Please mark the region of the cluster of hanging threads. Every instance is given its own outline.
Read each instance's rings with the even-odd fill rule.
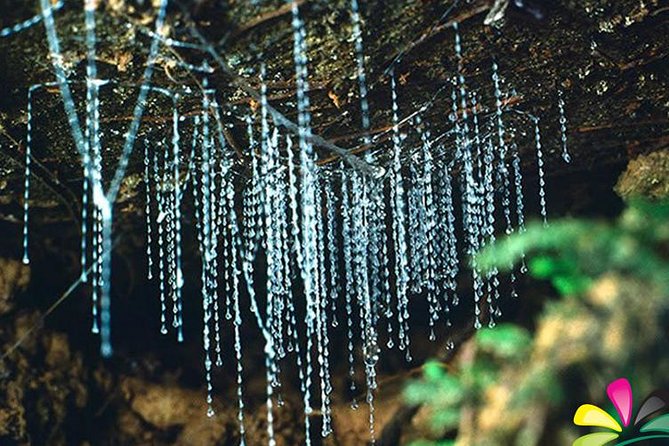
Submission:
[[[338,162],[318,167],[311,120],[306,29],[296,1],[292,3],[293,62],[295,68],[297,125],[288,131],[269,101],[267,65],[260,63],[259,107],[246,111],[243,121],[248,141],[247,179],[237,174],[244,169],[234,165],[235,151],[226,144],[225,122],[208,76],[215,71],[206,60],[199,66],[184,63],[181,67],[200,76],[203,89],[164,89],[150,85],[158,44],[197,49],[162,35],[167,1],[160,2],[145,72],[119,161],[107,191],[103,190],[99,88],[108,83],[96,78],[95,1],[85,1],[87,65],[85,126],[82,131],[62,61],[52,6],[42,0],[43,13],[33,23],[44,20],[59,89],[84,172],[81,246],[82,280],[91,264],[93,331],[101,334],[103,355],[111,354],[110,311],[111,211],[129,162],[149,95],[161,96],[171,102],[171,125],[168,132],[148,131],[144,136],[142,167],[145,196],[147,278],[158,281],[160,305],[160,332],[167,334],[172,326],[180,343],[184,338],[182,250],[186,196],[192,198],[196,236],[201,265],[202,339],[208,416],[215,415],[214,368],[223,366],[223,324],[229,323],[234,333],[238,418],[244,445],[244,374],[241,330],[245,298],[265,343],[267,433],[270,446],[276,444],[274,426],[275,404],[280,404],[282,369],[287,358],[295,358],[302,395],[307,445],[312,442],[311,420],[317,407],[322,420],[321,436],[332,433],[331,330],[345,333],[351,395],[357,394],[356,361],[361,354],[371,441],[375,438],[374,394],[377,387],[377,369],[382,343],[390,350],[396,346],[410,362],[410,294],[422,294],[427,301],[429,337],[433,341],[441,327],[450,327],[450,310],[460,303],[457,283],[461,270],[459,253],[470,256],[493,240],[501,222],[506,232],[524,231],[524,198],[519,146],[505,103],[505,90],[497,61],[493,59],[490,89],[495,103],[486,105],[468,84],[459,24],[453,24],[456,69],[446,107],[451,109],[448,132],[440,132],[428,121],[425,106],[401,119],[400,91],[394,62],[390,70],[390,156],[384,158],[373,150],[362,28],[364,20],[357,0],[350,1],[350,10],[365,162],[387,173],[378,179]],[[500,315],[500,277],[496,271],[483,275],[472,269],[474,327],[493,326]],[[37,86],[28,91],[28,129],[26,149],[23,240],[24,262],[28,263],[28,233],[33,121],[32,97]],[[541,216],[546,220],[544,156],[538,117],[531,116],[539,175]],[[568,162],[565,107],[562,90],[558,96],[562,157]],[[180,116],[181,97],[198,100],[201,110],[193,116]],[[266,283],[255,283],[253,273],[262,266]],[[297,302],[305,302],[304,317],[300,317]]]
[[[92,236],[95,243],[93,266],[94,273],[93,300],[93,331],[97,331],[98,305],[99,305],[99,329],[101,341],[101,352],[104,357],[112,355],[111,330],[111,302],[110,298],[111,280],[111,263],[113,207],[126,171],[130,156],[133,150],[149,90],[153,67],[159,43],[155,37],[152,41],[142,83],[134,110],[133,117],[126,135],[122,154],[110,185],[106,192],[102,180],[102,166],[96,160],[95,152],[100,133],[98,125],[99,103],[96,97],[99,82],[96,78],[96,64],[95,49],[97,42],[95,31],[95,14],[97,3],[91,0],[85,0],[84,5],[87,54],[87,103],[86,124],[83,132],[64,66],[55,19],[53,15],[54,7],[48,0],[40,0],[41,20],[44,24],[54,72],[76,149],[86,172],[85,179],[91,187],[92,203],[95,217]],[[167,10],[167,0],[161,0],[156,21],[156,30],[162,30]],[[99,303],[97,298],[99,290]]]

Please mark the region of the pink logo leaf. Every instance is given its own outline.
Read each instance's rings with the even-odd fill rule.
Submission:
[[[608,385],[607,390],[608,397],[614,405],[624,426],[628,426],[632,416],[632,407],[633,403],[632,390],[629,381],[625,378],[621,378],[614,381]]]

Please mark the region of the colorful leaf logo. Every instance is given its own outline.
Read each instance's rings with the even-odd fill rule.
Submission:
[[[607,388],[607,395],[614,405],[625,427],[628,426],[632,415],[632,397],[633,399],[632,390],[629,382],[626,378],[621,378],[609,384]]]
[[[600,407],[590,404],[583,404],[575,412],[573,421],[577,426],[599,427],[613,432],[596,432],[579,437],[571,446],[601,446],[619,439],[624,429],[629,426],[633,413],[633,395],[631,386],[627,378],[620,378],[610,383],[607,387],[607,395],[614,406],[619,417],[619,421]],[[669,438],[669,414],[664,414],[653,418],[640,427],[636,435],[614,444],[620,446],[636,443],[642,441],[663,440],[663,445]],[[659,412],[668,409],[669,391],[655,391],[648,396],[641,405],[634,422],[634,427],[647,420]]]

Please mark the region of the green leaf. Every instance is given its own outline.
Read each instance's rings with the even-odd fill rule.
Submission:
[[[498,355],[505,358],[512,358],[517,357],[525,353],[531,342],[531,337],[527,330],[513,324],[502,324],[494,328],[484,328],[478,331],[476,335],[476,340],[477,344],[481,349]]]
[[[590,287],[591,281],[588,277],[579,275],[560,275],[553,277],[552,282],[553,285],[561,295],[572,295],[584,292]]]
[[[669,414],[666,414],[653,419],[640,428],[640,432],[649,432],[653,431],[664,432],[669,432]]]
[[[459,410],[447,409],[443,409],[439,410],[436,410],[432,415],[430,422],[431,426],[434,431],[442,431],[446,428],[452,428],[457,426],[460,420],[460,414]]]
[[[466,382],[470,388],[469,390],[478,393],[482,392],[490,386],[494,384],[498,376],[499,370],[499,366],[493,362],[484,358],[478,358],[474,363],[467,367],[463,368],[463,376],[466,376]]]
[[[424,366],[424,373],[425,377],[429,380],[437,380],[441,378],[445,375],[442,364],[436,361],[428,361]]]
[[[411,442],[408,446],[438,446],[438,443],[429,440],[419,439],[421,440],[416,440]]]
[[[603,432],[594,433],[582,436],[575,440],[572,446],[602,446],[610,442],[619,437],[619,435],[615,433]]]
[[[457,378],[444,373],[438,380],[430,380],[412,381],[405,387],[404,394],[406,400],[411,404],[421,404],[426,403],[445,407],[459,403],[463,397],[464,393],[463,385]]]
[[[408,403],[413,404],[431,403],[433,401],[435,393],[435,386],[422,381],[412,381],[404,388],[404,396]]]
[[[533,258],[529,260],[529,268],[532,275],[537,278],[541,279],[545,279],[551,277],[558,270],[558,265],[554,258],[546,255],[542,255]]]

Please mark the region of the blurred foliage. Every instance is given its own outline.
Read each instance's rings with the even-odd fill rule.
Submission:
[[[529,226],[526,231],[506,238],[480,252],[476,257],[478,268],[484,272],[495,267],[502,271],[510,269],[527,255],[529,259],[528,265],[533,278],[548,279],[562,295],[582,293],[590,287],[593,279],[608,271],[614,271],[652,281],[669,290],[669,264],[658,250],[669,242],[669,202],[655,203],[638,200],[632,203],[615,223],[567,219],[556,221],[548,227],[536,223]]]
[[[550,281],[562,298],[548,301],[538,317],[532,331],[513,323],[503,323],[492,329],[481,329],[462,346],[453,363],[446,365],[436,361],[425,363],[422,379],[410,382],[404,391],[408,403],[422,406],[416,421],[425,437],[411,442],[412,446],[453,444],[458,446],[491,445],[533,445],[568,444],[584,432],[572,425],[573,410],[584,402],[599,403],[606,408],[605,384],[621,376],[629,377],[638,397],[668,383],[669,359],[661,353],[669,351],[666,317],[669,306],[669,203],[634,202],[613,222],[566,219],[553,222],[547,227],[539,223],[531,223],[524,232],[513,234],[478,253],[473,263],[484,273],[495,268],[504,272],[526,263],[532,278]]]

